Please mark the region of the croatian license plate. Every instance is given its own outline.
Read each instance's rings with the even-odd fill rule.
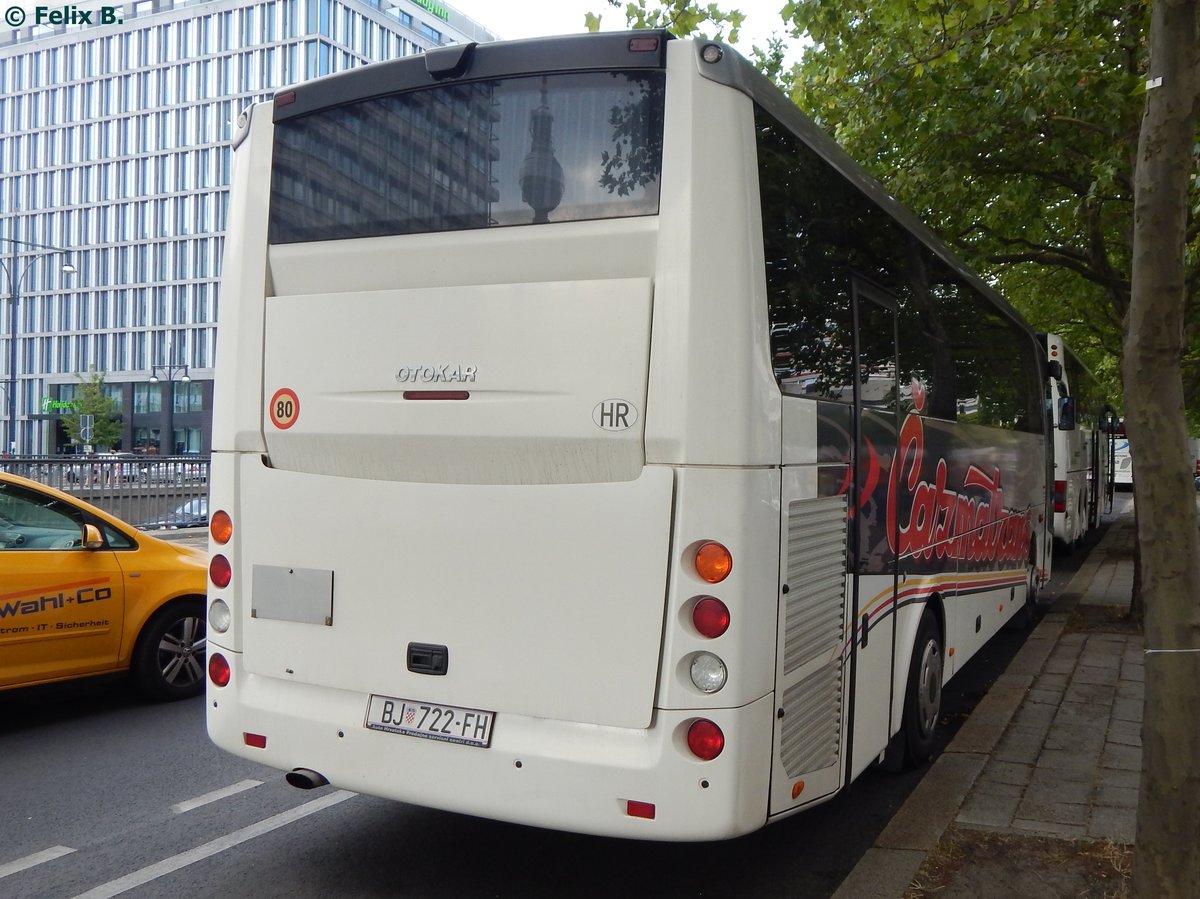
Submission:
[[[453,743],[487,748],[490,744],[494,712],[449,706],[371,694],[364,726],[371,729]]]

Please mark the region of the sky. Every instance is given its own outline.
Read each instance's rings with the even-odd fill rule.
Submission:
[[[453,7],[498,35],[501,39],[510,39],[585,32],[584,19],[586,13],[591,12],[601,15],[601,30],[626,30],[624,10],[609,6],[606,0],[501,0],[441,0],[444,4]],[[784,27],[779,13],[787,0],[718,0],[717,5],[722,8],[735,8],[746,14],[737,48],[747,56],[753,44],[765,47],[767,38],[774,32],[783,35]]]

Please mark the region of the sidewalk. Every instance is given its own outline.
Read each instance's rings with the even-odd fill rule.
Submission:
[[[938,896],[1007,897],[1011,895],[1053,895],[1046,871],[1032,873],[1041,885],[1036,894],[1021,882],[1023,869],[1034,863],[1027,849],[1034,844],[1051,858],[1065,858],[1081,844],[1045,847],[1055,841],[1097,841],[1106,845],[1134,843],[1141,758],[1141,725],[1144,670],[1142,637],[1127,627],[1092,626],[1089,622],[1117,619],[1130,603],[1136,535],[1131,494],[1117,494],[1112,523],[1069,584],[909,798],[837,890],[833,899],[901,899],[927,860],[949,859],[949,875],[941,877]],[[994,847],[983,854],[960,851],[963,842]]]

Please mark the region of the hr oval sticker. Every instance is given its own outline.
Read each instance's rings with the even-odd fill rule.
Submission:
[[[595,424],[603,430],[612,431],[623,431],[633,426],[638,421],[638,410],[633,404],[621,399],[606,399],[598,404],[593,410],[592,417]]]

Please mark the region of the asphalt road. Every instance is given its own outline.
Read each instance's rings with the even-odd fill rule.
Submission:
[[[72,897],[295,897],[412,897],[438,899],[489,897],[611,897],[614,893],[666,897],[827,897],[835,890],[924,773],[924,768],[898,776],[871,770],[834,801],[737,840],[712,844],[641,843],[564,834],[438,812],[326,788],[303,793],[286,785],[280,773],[224,754],[207,742],[202,698],[168,705],[146,704],[120,682],[91,682],[0,695],[0,899],[68,899]],[[1002,631],[947,687],[943,711],[943,740],[949,738],[1019,647],[1025,633]],[[1050,593],[1060,590],[1087,553],[1058,562]]]

